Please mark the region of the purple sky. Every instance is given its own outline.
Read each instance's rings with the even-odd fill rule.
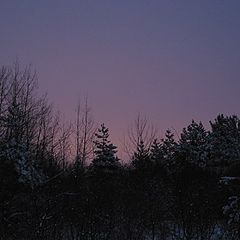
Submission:
[[[1,0],[0,9],[0,65],[10,65],[18,58],[23,66],[31,63],[38,73],[40,87],[43,92],[48,91],[49,99],[68,117],[73,119],[75,107],[79,97],[88,95],[96,121],[105,123],[110,129],[115,144],[139,112],[148,116],[160,130],[161,137],[167,128],[173,127],[180,132],[183,127],[190,123],[191,119],[202,120],[207,126],[208,120],[213,119],[218,113],[231,114],[240,114],[240,0],[204,0],[198,1],[188,0],[94,0],[43,0],[39,1],[21,0]]]

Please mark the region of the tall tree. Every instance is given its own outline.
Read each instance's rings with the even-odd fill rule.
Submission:
[[[109,139],[109,132],[108,128],[106,128],[104,124],[101,124],[101,126],[98,130],[98,131],[95,135],[96,139],[94,142],[95,146],[95,150],[94,151],[95,157],[92,162],[92,167],[100,169],[104,169],[109,170],[114,169],[120,166],[119,160],[116,156],[117,151],[117,147],[112,144]]]
[[[177,146],[178,146],[174,138],[174,134],[168,129],[165,134],[165,136],[161,141],[161,149],[163,161],[163,163],[167,168],[168,170],[172,170],[176,163],[176,156]]]
[[[91,109],[89,106],[88,102],[88,98],[85,98],[84,104],[82,105],[79,101],[77,108],[76,130],[76,167],[79,166],[84,167],[88,161],[89,162],[93,157],[93,150],[94,148],[93,143],[94,135],[96,131],[95,125],[91,113]]]
[[[217,117],[212,123],[210,120],[212,131],[210,135],[211,147],[211,160],[212,164],[220,168],[224,169],[235,163],[239,162],[240,158],[240,121],[238,117],[233,115],[234,116],[225,116],[222,114],[217,116]]]
[[[142,117],[139,113],[137,117],[135,120],[132,125],[128,128],[127,136],[124,140],[124,149],[130,158],[131,159],[134,153],[141,144],[143,143],[146,149],[150,149],[153,142],[156,137],[157,129],[150,123],[146,117]]]
[[[98,239],[102,238],[99,236],[104,236],[105,239],[114,239],[112,235],[116,226],[115,221],[117,218],[119,190],[119,175],[120,165],[119,160],[116,155],[116,146],[113,145],[109,139],[109,130],[102,124],[95,135],[96,138],[94,142],[95,146],[94,152],[95,156],[90,166],[88,174],[89,178],[89,189],[91,205],[92,222],[91,224],[95,226],[96,235]]]
[[[209,137],[208,139],[209,134],[208,133],[205,129],[202,123],[196,123],[193,119],[191,123],[187,128],[184,128],[180,138],[179,143],[178,151],[183,159],[184,157],[186,161],[190,163],[195,164],[201,167],[205,167],[207,163],[207,161],[209,157]]]
[[[132,164],[137,168],[143,170],[145,168],[151,167],[150,166],[152,162],[150,156],[150,150],[146,148],[143,141],[140,141],[140,142],[137,147],[137,149],[134,153],[132,160]]]

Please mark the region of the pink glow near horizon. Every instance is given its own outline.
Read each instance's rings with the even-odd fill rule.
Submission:
[[[219,113],[230,114],[239,114],[240,64],[240,30],[239,1],[210,1],[204,0],[199,2],[187,1],[140,1],[55,1],[30,2],[24,1],[5,1],[1,4],[0,15],[1,34],[0,39],[1,65],[10,65],[18,56],[23,66],[32,63],[38,72],[40,89],[48,92],[49,98],[64,114],[67,119],[74,119],[74,111],[78,98],[88,95],[95,119],[100,123],[104,122],[110,129],[113,142],[119,145],[123,133],[139,112],[147,116],[160,130],[161,138],[166,129],[174,127],[179,133],[193,118],[206,124]]]

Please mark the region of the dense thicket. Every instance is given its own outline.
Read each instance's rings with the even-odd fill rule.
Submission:
[[[36,85],[36,75],[29,69],[20,70],[17,65],[13,68],[1,67],[0,72],[0,239],[52,239],[110,240],[173,239],[196,240],[225,239],[239,239],[240,213],[239,189],[240,183],[240,121],[238,117],[219,115],[210,124],[211,128],[208,132],[202,124],[194,121],[182,131],[181,136],[176,141],[172,132],[167,130],[164,139],[158,139],[146,125],[147,123],[138,119],[135,126],[137,131],[131,131],[130,139],[133,144],[131,151],[131,162],[123,165],[117,155],[117,147],[113,145],[109,139],[109,130],[103,123],[96,132],[86,103],[81,113],[78,107],[77,122],[74,126],[63,125],[45,98],[38,95]],[[72,142],[76,142],[74,148]]]

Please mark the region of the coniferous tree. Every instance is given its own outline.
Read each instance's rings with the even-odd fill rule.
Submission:
[[[113,145],[109,139],[109,130],[108,130],[103,123],[95,135],[96,139],[94,142],[95,146],[95,150],[94,151],[95,157],[92,162],[89,169],[89,197],[91,204],[90,209],[92,217],[91,228],[94,229],[95,235],[99,239],[111,239],[111,237],[114,233],[114,226],[115,226],[118,214],[119,188],[119,175],[120,165],[119,160],[116,155],[116,146]]]
[[[162,160],[163,156],[162,148],[160,147],[162,147],[160,143],[159,143],[157,139],[156,138],[153,142],[152,146],[151,144],[150,154],[151,160],[155,163],[157,163]]]
[[[175,169],[176,162],[176,158],[177,144],[174,138],[174,134],[168,129],[165,134],[165,138],[161,140],[161,150],[163,159],[163,163],[169,171],[173,171],[174,167]]]
[[[143,141],[139,141],[141,142],[138,144],[136,152],[134,152],[133,159],[132,163],[135,168],[143,169],[149,167],[149,166],[151,163],[150,154],[149,149],[146,148]]]
[[[119,160],[116,156],[117,151],[117,147],[112,144],[109,139],[109,129],[104,126],[106,125],[102,124],[101,123],[101,127],[97,130],[99,131],[95,134],[96,139],[94,142],[95,146],[95,150],[94,151],[95,157],[92,162],[91,166],[96,169],[108,170],[112,170],[118,168],[120,165]]]
[[[213,165],[218,168],[221,172],[233,164],[239,163],[240,157],[240,119],[236,116],[225,116],[222,114],[218,115],[214,122],[210,122],[212,130],[210,135],[211,147],[211,161]]]
[[[158,172],[159,174],[165,172],[167,166],[166,165],[166,161],[164,161],[164,157],[163,152],[162,145],[156,138],[153,142],[153,144],[151,146],[149,156],[153,165],[155,172]]]
[[[196,164],[197,166],[204,167],[206,166],[208,158],[209,158],[209,142],[208,133],[204,128],[203,124],[201,123],[196,123],[193,119],[192,122],[188,127],[183,129],[179,143],[178,152],[181,156],[183,158],[188,162],[192,164]]]

